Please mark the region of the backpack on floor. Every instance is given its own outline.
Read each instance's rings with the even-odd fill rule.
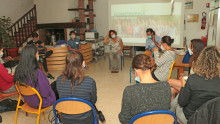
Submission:
[[[9,99],[5,99],[1,101],[0,104],[0,113],[8,111],[15,111],[17,106],[18,101],[16,100]]]

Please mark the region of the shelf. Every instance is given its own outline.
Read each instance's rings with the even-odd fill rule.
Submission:
[[[86,28],[86,23],[84,22],[71,22],[67,23],[51,23],[37,24],[37,29],[53,28]]]
[[[85,12],[92,11],[94,10],[92,9],[80,8],[70,8],[72,9],[68,9],[68,11],[75,11],[84,10]]]
[[[93,17],[96,17],[96,14],[93,14]],[[89,15],[85,15],[85,17],[89,17]]]

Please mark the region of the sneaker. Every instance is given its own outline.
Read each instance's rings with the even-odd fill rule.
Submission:
[[[47,78],[54,79],[54,77],[49,73],[48,72]]]

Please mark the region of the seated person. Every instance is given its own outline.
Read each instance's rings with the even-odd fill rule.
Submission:
[[[38,62],[39,57],[37,47],[33,45],[26,45],[23,49],[21,53],[20,61],[15,71],[15,75],[14,79],[15,81],[19,81],[19,83],[24,83],[36,89],[39,93],[42,98],[42,108],[44,108],[53,105],[53,104],[56,100],[55,94],[50,85],[49,82],[45,76],[43,71],[39,69]],[[37,95],[35,94],[36,95],[27,96],[23,96],[23,97],[25,101],[30,106],[34,108],[38,108],[39,106],[39,99]]]
[[[122,40],[118,35],[117,37],[117,32],[114,30],[110,30],[106,36],[104,40],[104,43],[109,43],[110,47],[110,54],[109,52],[110,60],[110,68],[112,73],[116,73],[115,72],[117,73],[119,70],[120,61],[123,48],[123,44]],[[117,59],[116,66],[114,63],[114,57],[115,55]]]
[[[140,54],[135,56],[132,62],[132,68],[135,73],[136,78],[134,79],[139,82],[141,82],[136,84],[132,85],[126,87],[123,94],[121,111],[119,115],[119,119],[122,124],[129,124],[130,120],[135,116],[144,112],[158,110],[168,110],[170,109],[171,95],[171,90],[169,85],[167,82],[157,81],[153,78],[151,74],[152,62],[150,57],[144,54]]]
[[[76,51],[72,51],[74,52],[69,52],[66,58],[66,65],[62,75],[57,78],[57,89],[59,96],[59,98],[74,97],[83,99],[88,101],[95,105],[95,104],[97,100],[97,92],[95,80],[88,76],[84,76],[84,72],[85,62],[83,59],[83,55],[80,52]],[[61,114],[61,121],[65,124],[72,124],[73,122],[77,124],[93,124],[93,116],[92,111],[88,111],[88,112],[81,114],[73,115],[65,114]]]
[[[166,51],[160,56],[158,50],[159,49],[155,47],[153,50],[154,55],[155,63],[157,67],[156,70],[152,71],[152,75],[155,80],[160,81],[167,81],[169,76],[171,66],[174,61],[175,61],[176,57],[176,52],[171,46],[171,44],[175,41],[169,36],[164,36],[163,38],[162,36],[161,45],[161,49]]]
[[[70,39],[68,41],[68,50],[71,51],[80,51],[79,47],[80,43],[80,39],[76,38],[76,32],[74,31],[72,31],[68,34],[70,35]]]
[[[39,54],[44,54],[41,56],[40,57],[41,60],[42,58],[41,62],[42,60],[44,71],[46,72],[47,76],[47,78],[54,79],[54,78],[48,71],[47,65],[47,61],[46,58],[50,56],[53,52],[52,50],[46,52],[46,49],[43,42],[39,41],[38,35],[35,31],[34,33],[32,33],[33,40],[29,41],[27,44],[28,45],[33,44],[31,45],[35,45],[39,48],[38,49]]]
[[[155,31],[154,33],[153,29],[149,28],[146,30],[147,40],[146,38],[146,43],[145,50],[151,51],[155,48],[160,48],[161,47],[160,43],[161,45],[161,38],[159,36],[155,35]]]
[[[190,55],[192,55],[190,60],[190,64],[195,63],[199,55],[203,49],[204,47],[205,49],[205,45],[203,41],[199,39],[194,39],[192,40],[191,40],[188,50]],[[173,98],[175,97],[175,94],[179,93],[182,86],[181,84],[181,80],[173,79],[169,79],[168,82],[170,84]],[[190,71],[190,74],[193,74],[192,68]]]
[[[202,105],[213,98],[220,97],[220,49],[215,46],[211,46],[213,47],[208,47],[203,49],[198,58],[197,61],[192,64],[192,69],[195,74],[190,75],[186,83],[183,79],[182,82],[182,87],[179,94],[172,102],[176,102],[177,104],[177,99],[179,105],[171,104],[172,108],[176,108],[176,112],[177,116],[182,123],[186,124],[191,115],[194,114],[197,109]]]
[[[0,63],[0,91],[3,93],[7,93],[5,94],[10,93],[17,92],[17,91],[14,84],[14,76],[13,78],[14,73],[9,74],[7,69],[6,69],[2,63]],[[0,59],[3,55],[3,45],[1,41],[0,44]]]

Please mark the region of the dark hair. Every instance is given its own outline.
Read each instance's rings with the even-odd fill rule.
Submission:
[[[146,34],[148,32],[153,33],[154,32],[152,28],[148,28],[146,31]]]
[[[141,54],[137,55],[133,58],[132,63],[132,69],[136,68],[135,69],[147,70],[152,68],[152,66],[151,57],[148,56],[144,54]]]
[[[0,42],[0,51],[3,47],[3,44],[4,43]]]
[[[196,62],[197,59],[200,53],[203,49],[204,47],[205,49],[205,43],[200,39],[192,39],[191,42],[191,48],[193,48],[193,54],[190,61],[192,64],[192,62]]]
[[[167,44],[168,46],[172,46],[171,45],[174,41],[175,40],[170,38],[172,37],[168,36],[163,36],[162,38],[162,42]]]
[[[33,38],[36,37],[38,37],[38,34],[35,32],[34,32],[31,34]]]
[[[84,71],[82,67],[83,61],[84,61],[83,56],[80,52],[76,51],[73,51],[69,53],[68,54],[66,58],[66,64],[65,68],[63,72],[63,82],[67,79],[71,79],[71,86],[73,90],[74,88],[76,79],[79,79],[78,84],[76,85],[78,85],[83,81],[84,77]]]
[[[155,31],[153,31],[152,34],[155,35]]]
[[[112,38],[111,36],[111,32],[113,32],[116,36],[117,34],[118,33],[114,30],[110,30],[109,33],[109,37]]]
[[[26,84],[30,81],[32,81],[35,86],[37,85],[38,81],[38,73],[37,69],[39,68],[38,63],[36,56],[37,51],[38,51],[36,46],[34,45],[29,45],[25,46],[22,50],[20,60],[16,69],[15,72],[14,80],[17,81],[19,81],[19,83],[26,83]]]
[[[70,34],[70,37],[73,32],[76,36],[76,31],[72,30],[74,31],[70,31],[69,36]]]

